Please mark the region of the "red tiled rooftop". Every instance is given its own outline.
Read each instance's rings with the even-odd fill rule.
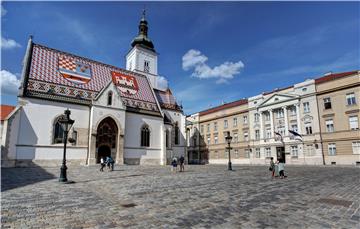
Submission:
[[[344,77],[356,74],[357,73],[359,72],[357,71],[349,71],[351,72],[334,73],[332,73],[328,75],[315,79],[315,83],[317,84],[333,80]]]
[[[5,119],[15,108],[15,106],[5,105],[0,105],[0,111],[1,121],[5,120]]]
[[[199,115],[204,115],[216,112],[221,110],[230,108],[246,104],[248,103],[248,100],[246,99],[243,99],[228,103],[212,108],[199,112],[201,114]]]

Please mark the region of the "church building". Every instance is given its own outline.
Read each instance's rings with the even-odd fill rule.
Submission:
[[[170,89],[159,88],[159,80],[157,61],[158,56],[153,43],[148,36],[148,24],[144,13],[140,21],[138,35],[133,39],[130,50],[126,56],[126,69],[120,68],[34,43],[31,36],[28,42],[26,53],[24,58],[21,85],[19,89],[18,104],[14,110],[5,118],[2,139],[2,163],[3,167],[38,165],[60,165],[63,157],[64,132],[58,120],[68,108],[71,113],[70,118],[76,121],[68,134],[71,140],[67,145],[67,164],[89,165],[99,163],[101,157],[111,155],[118,164],[143,164],[164,165],[169,163],[172,157],[186,156],[185,143],[185,118],[182,108],[177,102]]]

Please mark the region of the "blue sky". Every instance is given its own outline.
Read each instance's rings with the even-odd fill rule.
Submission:
[[[359,69],[360,31],[360,2],[354,2],[170,2],[72,2],[2,2],[1,22],[2,26],[1,60],[2,104],[16,104],[16,87],[21,71],[21,64],[25,51],[27,40],[30,34],[34,35],[34,42],[120,67],[125,67],[125,55],[130,48],[130,44],[138,31],[138,24],[142,8],[146,6],[149,25],[149,36],[152,40],[159,55],[158,69],[160,75],[166,77],[172,90],[184,107],[185,113],[190,114],[219,104],[255,95],[280,87],[288,86],[306,79],[320,76],[328,71],[339,72]]]

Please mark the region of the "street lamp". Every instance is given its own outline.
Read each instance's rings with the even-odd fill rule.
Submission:
[[[61,171],[60,175],[59,182],[67,182],[67,176],[66,172],[67,168],[66,163],[66,149],[68,137],[68,133],[75,121],[71,119],[70,118],[71,111],[68,109],[64,111],[64,115],[61,116],[58,121],[61,125],[63,129],[64,133],[64,145],[63,158],[63,162],[60,171]]]
[[[225,139],[228,144],[228,147],[225,148],[228,149],[229,159],[228,166],[228,170],[232,170],[232,166],[231,159],[230,151],[232,148],[231,149],[230,144],[232,140],[232,136],[230,136],[230,131],[227,132],[227,137],[226,135]]]

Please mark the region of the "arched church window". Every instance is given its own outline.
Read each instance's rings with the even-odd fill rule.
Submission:
[[[149,147],[150,145],[150,131],[148,126],[146,125],[144,125],[141,129],[141,146],[145,147]]]
[[[175,132],[175,144],[178,145],[179,143],[179,131],[180,133],[177,121],[175,124],[175,130],[174,128]]]
[[[150,65],[149,61],[144,61],[144,72],[145,72],[149,73],[150,71]]]
[[[53,140],[53,144],[63,143],[64,141],[64,131],[60,123],[59,122],[59,118],[57,118],[54,123],[53,129],[54,128]]]
[[[108,94],[108,96],[107,105],[110,106],[112,105],[112,94],[114,94],[110,91]]]

